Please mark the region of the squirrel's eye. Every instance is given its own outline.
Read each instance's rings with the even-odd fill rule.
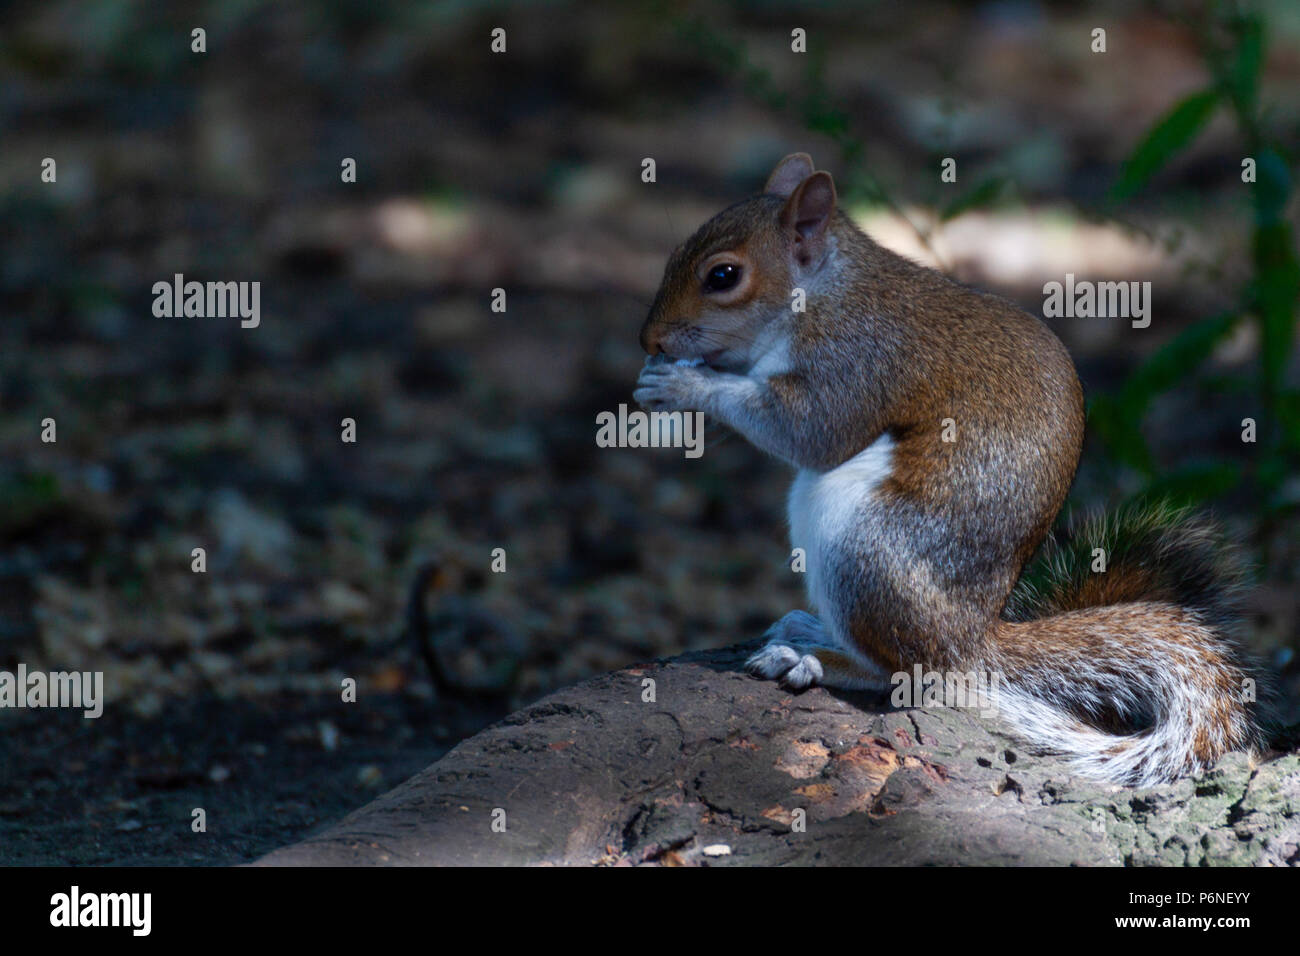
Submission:
[[[715,292],[725,291],[734,287],[740,279],[741,271],[738,266],[731,264],[719,264],[709,271],[705,278],[705,286],[708,291]]]

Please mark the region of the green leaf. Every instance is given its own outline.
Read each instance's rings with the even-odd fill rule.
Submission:
[[[986,179],[945,206],[940,215],[941,221],[946,222],[972,209],[988,206],[999,197],[1008,181],[1005,176],[997,176]]]
[[[1275,149],[1265,147],[1256,158],[1256,182],[1252,185],[1256,220],[1258,225],[1269,225],[1281,219],[1291,193],[1292,183],[1290,171],[1285,161]]]
[[[1088,411],[1088,422],[1117,460],[1146,475],[1154,474],[1155,465],[1141,430],[1141,415],[1127,414],[1113,396],[1099,394],[1090,403]]]
[[[1240,319],[1237,313],[1221,313],[1202,320],[1183,330],[1133,371],[1117,393],[1094,397],[1089,409],[1089,423],[1118,460],[1148,476],[1154,475],[1157,467],[1140,429],[1151,399],[1180,383],[1211,354],[1216,345],[1230,333]]]
[[[1208,357],[1219,342],[1231,332],[1240,318],[1236,312],[1225,312],[1199,321],[1184,329],[1162,346],[1129,376],[1120,393],[1120,405],[1125,413],[1141,417],[1152,397],[1170,389],[1184,379]]]
[[[1112,200],[1123,200],[1138,191],[1175,153],[1192,140],[1208,120],[1218,102],[1218,92],[1212,88],[1189,95],[1176,105],[1152,127],[1123,165],[1119,178],[1112,188],[1110,194]]]
[[[1208,462],[1188,466],[1151,481],[1143,491],[1142,497],[1148,500],[1163,500],[1175,505],[1194,505],[1217,498],[1236,487],[1242,481],[1242,472],[1235,464],[1226,462]]]
[[[1256,102],[1260,75],[1263,61],[1264,37],[1262,21],[1258,16],[1247,16],[1240,25],[1241,34],[1235,57],[1229,68],[1226,78],[1230,93],[1242,113],[1253,112]]]
[[[1300,452],[1300,391],[1292,390],[1286,390],[1277,395],[1275,405],[1277,416],[1283,432],[1283,441],[1286,447]]]
[[[1300,297],[1300,263],[1297,259],[1289,222],[1279,221],[1255,229],[1253,247],[1256,275],[1252,291],[1259,313],[1261,337],[1261,356],[1264,373],[1265,387],[1271,392],[1277,388],[1289,359],[1294,338],[1297,302]]]

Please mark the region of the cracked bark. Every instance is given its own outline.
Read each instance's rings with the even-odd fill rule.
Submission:
[[[818,689],[796,696],[740,671],[753,643],[616,671],[552,695],[466,740],[429,768],[317,835],[263,857],[259,865],[551,864],[556,865],[913,864],[1190,865],[1295,864],[1300,861],[1300,755],[1292,753],[1252,767],[1244,755],[1231,755],[1202,777],[1141,790],[1108,786],[1073,776],[1060,760],[1028,751],[1002,724],[969,711],[934,709],[891,710],[883,698]],[[656,701],[642,702],[642,681],[655,681]],[[493,823],[504,812],[505,830],[494,832]]]

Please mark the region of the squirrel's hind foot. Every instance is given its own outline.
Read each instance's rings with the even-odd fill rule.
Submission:
[[[848,689],[875,689],[889,683],[880,670],[839,645],[817,616],[797,610],[787,614],[771,626],[765,634],[769,642],[746,661],[745,670],[759,679],[776,680],[790,690],[800,691],[818,685]]]
[[[773,642],[766,645],[747,660],[745,667],[750,674],[761,679],[776,679],[784,686],[793,690],[802,690],[823,682],[824,668],[815,654],[805,653],[787,644]]]

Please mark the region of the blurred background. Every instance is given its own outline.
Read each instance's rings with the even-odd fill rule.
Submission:
[[[243,861],[342,815],[518,705],[590,675],[645,659],[750,639],[803,600],[784,534],[785,468],[711,424],[706,454],[595,447],[596,414],[628,402],[642,359],[636,335],[671,249],[712,213],[760,187],[776,159],[802,149],[835,175],[846,207],[880,242],[1042,312],[1044,283],[1065,278],[1152,282],[1151,327],[1111,318],[1048,319],[1074,355],[1089,398],[1090,433],[1068,513],[1164,494],[1214,509],[1243,540],[1256,570],[1250,637],[1295,701],[1300,433],[1294,179],[1300,124],[1300,7],[1293,3],[997,2],[476,3],[48,0],[5,7],[0,42],[0,668],[104,671],[107,712],[0,711],[0,863],[219,863]],[[261,326],[242,330],[237,319],[154,317],[152,285],[179,272],[188,280],[261,281]],[[433,645],[446,683],[435,692],[421,648]],[[343,678],[358,680],[358,704],[339,703]],[[208,833],[191,833],[192,808],[207,809]],[[957,183],[940,182],[943,158],[957,159]],[[190,571],[194,547],[207,549],[207,573]],[[341,419],[356,419],[357,442],[341,442]],[[41,442],[42,419],[56,419],[57,443]],[[507,572],[491,572],[492,549],[505,548]],[[41,182],[43,158],[57,160],[57,181]],[[506,29],[506,53],[490,52],[495,27]],[[791,52],[793,29],[806,30],[807,53]],[[206,30],[206,53],[191,52],[193,28]],[[507,290],[507,312],[489,308],[496,287]],[[356,160],[356,183],[340,180],[343,159]],[[656,183],[641,181],[644,158],[656,160]],[[1257,422],[1257,442],[1242,442],[1244,418]]]

